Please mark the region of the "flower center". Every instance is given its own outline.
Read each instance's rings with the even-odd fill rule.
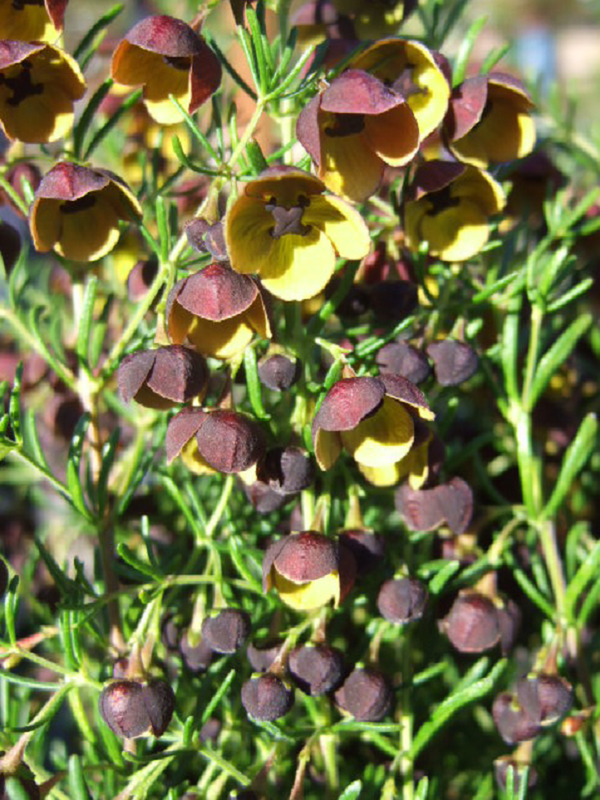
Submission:
[[[451,186],[447,186],[438,191],[430,193],[426,198],[430,205],[429,211],[427,212],[429,216],[434,216],[446,210],[451,207],[455,207],[460,205],[460,199],[451,195]]]
[[[24,6],[44,6],[44,0],[12,0],[12,6],[14,9],[19,11],[24,10]]]
[[[309,199],[302,195],[298,199],[298,204],[289,208],[284,207],[277,204],[276,198],[272,197],[266,205],[266,210],[270,212],[275,222],[275,226],[270,231],[270,235],[275,239],[280,239],[283,235],[292,234],[305,236],[309,233],[311,226],[302,225],[302,217],[304,209],[310,204]]]
[[[31,70],[31,63],[25,60],[19,64],[17,69],[12,77],[0,74],[0,85],[3,84],[14,93],[6,101],[7,105],[17,106],[24,100],[31,96],[43,94],[44,88],[42,84],[36,84],[32,82],[30,70]]]
[[[190,58],[185,56],[177,57],[163,56],[163,61],[170,66],[178,70],[183,71],[188,71],[190,67]]]
[[[324,129],[326,134],[331,137],[343,137],[356,134],[361,133],[364,128],[364,114],[354,113],[336,114],[332,116],[332,125],[328,126]]]
[[[415,81],[413,77],[414,70],[416,65],[407,63],[402,71],[394,81],[391,87],[392,89],[407,99],[412,96],[420,94],[426,94],[428,93],[427,89],[418,85]]]
[[[91,192],[76,200],[63,202],[60,208],[61,212],[65,214],[72,214],[89,209],[95,205],[96,201],[95,193]]]

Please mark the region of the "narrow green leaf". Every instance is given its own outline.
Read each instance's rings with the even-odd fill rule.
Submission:
[[[93,320],[93,315],[99,278],[95,275],[90,275],[87,282],[83,298],[81,314],[76,346],[76,354],[81,364],[88,366],[89,350],[89,346]]]
[[[165,198],[161,196],[156,198],[155,211],[155,216],[158,233],[160,254],[160,259],[163,263],[167,261],[170,248],[170,233],[168,225],[168,218]]]
[[[79,593],[77,585],[63,573],[59,566],[52,556],[40,540],[36,537],[35,543],[41,558],[56,584],[61,594],[66,597],[71,599],[77,597]]]
[[[219,174],[217,170],[207,168],[190,160],[184,152],[178,136],[173,136],[171,140],[173,150],[177,158],[185,167],[194,172],[207,175],[215,176]]]
[[[219,163],[218,155],[204,134],[200,131],[194,118],[190,115],[173,95],[169,96],[170,101],[174,104],[181,114],[188,128],[194,137],[213,160]]]
[[[417,758],[418,754],[423,750],[439,730],[441,730],[454,715],[468,704],[480,699],[492,691],[498,679],[507,666],[507,659],[501,659],[491,670],[487,676],[463,689],[454,693],[439,705],[430,717],[419,729],[413,741],[410,753],[413,760]]]
[[[248,396],[255,416],[260,420],[269,420],[270,416],[264,407],[262,398],[261,383],[258,375],[256,353],[254,347],[247,347],[244,353],[244,364],[246,383],[248,391]]]
[[[5,669],[0,666],[0,676],[10,682],[29,688],[41,691],[58,691],[63,687],[63,683],[58,683],[39,681]]]
[[[356,780],[346,787],[346,788],[339,797],[339,800],[356,800],[360,796],[362,789],[362,783],[360,780]]]
[[[23,441],[21,427],[21,404],[20,400],[22,384],[23,366],[23,362],[20,362],[16,370],[14,381],[9,400],[8,413],[10,424],[12,431],[13,439],[17,444],[21,445]]]
[[[589,413],[582,422],[574,439],[565,454],[560,472],[552,493],[542,513],[542,519],[550,519],[555,515],[569,493],[578,474],[598,446],[598,422],[595,414]]]
[[[470,56],[476,41],[479,35],[487,22],[487,16],[481,16],[473,22],[463,39],[459,48],[453,67],[453,86],[456,87],[464,81]]]
[[[162,581],[163,577],[160,573],[153,569],[151,565],[143,561],[136,556],[127,545],[123,543],[119,543],[116,548],[118,555],[131,567],[138,572],[157,581]]]
[[[217,690],[204,710],[201,719],[201,726],[209,719],[234,680],[236,675],[236,670],[232,669],[220,684]]]
[[[594,279],[590,277],[584,279],[578,284],[568,291],[560,294],[558,298],[547,306],[547,312],[552,313],[564,307],[587,292],[591,288],[594,283]]]
[[[85,137],[92,122],[102,102],[108,94],[114,83],[114,81],[109,77],[102,83],[90,99],[80,117],[73,130],[73,146],[76,158],[80,157]]]
[[[517,366],[519,351],[518,341],[519,333],[519,318],[521,303],[521,297],[516,297],[511,302],[503,326],[501,358],[505,387],[508,398],[516,402],[520,400],[517,376]]]
[[[11,776],[6,778],[5,785],[6,792],[9,800],[30,800],[31,796],[29,791],[28,791],[17,777]]]
[[[591,580],[595,578],[599,571],[600,565],[600,542],[598,542],[592,551],[581,565],[572,579],[569,583],[566,594],[565,601],[565,610],[569,621],[573,621],[575,606],[579,598]]]
[[[267,169],[268,165],[259,143],[255,138],[251,139],[246,147],[246,155],[250,164],[253,174],[258,175]]]
[[[520,271],[516,271],[509,274],[491,284],[480,291],[472,297],[471,302],[473,305],[477,305],[485,301],[491,297],[500,293],[502,289],[514,282],[518,277],[523,275]]]
[[[440,569],[429,583],[429,589],[432,595],[436,595],[440,593],[449,580],[460,570],[460,562],[456,561],[450,561]]]
[[[240,87],[248,95],[255,101],[257,100],[257,95],[246,82],[228,60],[213,38],[207,33],[203,33],[205,39],[213,51],[214,51],[222,65],[232,78]]]
[[[262,86],[261,75],[259,70],[258,59],[253,45],[253,41],[247,30],[238,25],[237,31],[238,39],[242,48],[249,69],[255,86],[259,95],[264,94],[265,87]]]
[[[120,2],[110,9],[97,20],[79,42],[73,53],[73,57],[80,62],[87,54],[90,49],[94,50],[94,40],[123,10],[125,6]]]
[[[24,452],[28,454],[36,464],[40,465],[45,470],[50,470],[39,440],[35,418],[35,413],[33,409],[26,408],[22,418],[23,448]]]
[[[544,392],[554,374],[569,357],[580,339],[587,331],[592,323],[592,314],[586,314],[579,317],[565,330],[540,359],[534,376],[527,406],[527,410],[532,410]]]
[[[19,578],[16,574],[9,582],[8,589],[4,597],[4,616],[5,628],[12,646],[14,646],[17,640],[16,629],[16,620],[19,602],[19,597],[17,593],[19,582]]]
[[[493,49],[484,60],[480,69],[480,74],[484,75],[490,73],[500,61],[511,49],[511,43],[507,43]]]
[[[415,796],[415,800],[427,800],[427,796],[429,791],[429,778],[425,775],[419,782],[416,788]]]
[[[252,45],[258,74],[260,90],[261,95],[265,94],[269,88],[271,71],[269,68],[270,54],[269,45],[259,23],[257,14],[251,6],[246,7],[246,17],[250,31]]]
[[[74,683],[63,683],[57,692],[52,696],[28,725],[10,728],[9,730],[20,733],[35,730],[41,727],[50,721],[59,710],[65,697],[75,685]]]
[[[83,768],[79,756],[73,755],[69,758],[68,767],[68,775],[69,795],[72,800],[92,800],[92,797],[88,789]]]
[[[98,364],[103,347],[107,329],[109,316],[113,301],[113,297],[109,296],[106,300],[99,316],[93,328],[89,348],[89,363],[91,368],[95,369]]]
[[[90,521],[92,517],[86,503],[80,476],[80,466],[83,446],[90,421],[90,416],[87,411],[78,422],[70,444],[69,455],[67,464],[66,477],[67,487],[73,504],[80,514]]]
[[[85,151],[83,157],[84,160],[89,160],[92,154],[110,132],[139,100],[142,96],[142,90],[140,89],[132,93],[121,105],[117,110],[96,133],[92,138]]]

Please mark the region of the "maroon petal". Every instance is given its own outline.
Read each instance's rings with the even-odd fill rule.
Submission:
[[[451,141],[462,138],[480,121],[487,100],[488,80],[487,76],[478,76],[466,80],[455,88],[450,99],[448,111],[444,121],[444,129]]]
[[[214,94],[219,87],[222,79],[222,69],[220,61],[203,39],[199,38],[200,46],[200,52],[192,58],[190,80],[191,96],[188,108],[189,113],[192,113]]]
[[[168,345],[155,351],[156,355],[153,366],[147,380],[147,387],[160,396],[178,403],[185,403],[197,396],[202,390],[208,378],[208,370],[203,356],[195,351],[180,345]]]
[[[270,544],[265,552],[262,565],[262,587],[264,592],[266,592],[272,587],[271,572],[275,560],[286,545],[288,537],[285,537]]]
[[[434,363],[434,369],[437,382],[443,386],[453,386],[465,382],[476,372],[479,362],[478,357],[473,348],[466,344],[455,340],[446,339],[442,341],[430,343],[425,351]]]
[[[285,540],[285,545],[274,559],[274,567],[283,577],[295,583],[306,583],[326,576],[339,569],[340,557],[337,543],[322,534],[310,531],[289,535]]]
[[[185,446],[198,431],[204,420],[207,415],[202,409],[193,407],[183,409],[170,419],[168,426],[166,436],[166,445],[167,463],[171,463],[180,453]]]
[[[217,409],[208,413],[196,436],[199,451],[203,459],[212,467],[222,473],[234,473],[244,471],[257,462],[264,452],[265,446],[264,435],[259,425],[251,420],[240,414],[230,410]]]
[[[467,590],[460,593],[442,624],[444,630],[453,646],[461,652],[470,653],[478,653],[494,647],[500,639],[500,633],[496,607],[490,598],[472,590]]]
[[[166,681],[158,679],[153,679],[143,688],[143,701],[150,724],[151,733],[156,737],[160,737],[164,732],[170,723],[175,707],[175,696],[171,687]]]
[[[21,62],[30,56],[44,49],[45,44],[37,42],[32,43],[19,41],[5,40],[0,41],[0,70],[4,69]]]
[[[45,0],[46,9],[54,27],[60,31],[64,26],[64,17],[68,0]]]
[[[389,88],[376,77],[360,69],[349,69],[333,80],[321,97],[321,107],[324,111],[340,114],[355,114],[378,115],[386,112],[405,102],[404,98]]]
[[[339,431],[352,430],[367,416],[377,409],[382,402],[385,392],[384,384],[380,379],[368,377],[345,378],[334,384],[324,399],[313,423],[313,433],[319,428],[328,431]]]
[[[129,402],[138,392],[146,380],[154,363],[157,352],[156,350],[148,350],[144,351],[140,351],[126,355],[120,363],[117,374],[117,381],[120,393],[125,402]]]
[[[386,394],[400,401],[423,411],[431,413],[427,402],[423,394],[416,385],[406,378],[402,376],[389,373],[381,373],[379,379],[384,385]]]
[[[318,168],[321,163],[321,135],[318,118],[321,99],[321,95],[315,95],[299,114],[296,127],[296,134],[298,139]]]
[[[446,187],[464,173],[466,166],[456,162],[447,162],[439,160],[432,160],[424,163],[418,168],[413,179],[410,190],[412,198],[419,199],[428,193],[440,191]]]
[[[473,496],[472,491],[468,483],[459,477],[455,477],[447,484],[441,486],[434,489],[442,498],[440,502],[447,524],[454,533],[459,534],[463,533],[468,527],[471,520],[473,508]]]
[[[391,342],[383,346],[377,353],[376,360],[382,371],[393,373],[404,377],[414,384],[418,384],[426,379],[430,371],[429,363],[423,353],[408,343],[402,342]]]
[[[35,194],[36,199],[45,198],[69,201],[74,201],[93,191],[99,191],[110,183],[111,178],[105,171],[82,166],[69,162],[59,162],[43,178]]]
[[[129,43],[148,51],[175,58],[197,56],[203,53],[203,41],[188,24],[179,19],[166,15],[157,15],[144,18],[128,32],[125,38]]]
[[[239,315],[249,308],[258,295],[258,288],[255,282],[249,277],[235,272],[222,264],[214,263],[180,282],[176,297],[177,303],[185,309],[196,316],[217,322]]]

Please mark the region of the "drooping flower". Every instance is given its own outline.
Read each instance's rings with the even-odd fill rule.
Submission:
[[[333,600],[336,608],[352,589],[356,572],[356,565],[351,552],[336,541],[314,531],[304,531],[299,533],[293,533],[270,545],[265,554],[263,561],[263,588],[265,592],[274,587],[282,601],[295,610],[305,611],[320,608]]]
[[[479,253],[488,240],[490,231],[488,218],[501,211],[505,203],[505,197],[501,187],[488,173],[473,166],[441,161],[429,161],[420,166],[415,175],[411,189],[413,198],[405,204],[404,215],[405,232],[408,246],[416,251],[422,242],[428,242],[430,254],[446,261],[465,261]]]
[[[35,247],[38,251],[45,252],[54,249],[65,258],[80,262],[87,262],[99,259],[112,250],[120,237],[119,222],[140,219],[143,210],[136,198],[122,180],[108,170],[86,167],[69,162],[59,162],[46,174],[36,191],[30,214],[30,227]]]
[[[361,467],[373,468],[390,466],[399,462],[409,453],[415,442],[415,417],[433,419],[434,415],[427,404],[423,395],[416,386],[404,378],[389,374],[383,374],[378,377],[361,377],[345,378],[334,384],[325,397],[314,419],[312,431],[316,458],[322,469],[329,469],[335,462],[344,447]]]
[[[350,68],[366,71],[403,96],[412,110],[417,120],[421,142],[431,134],[442,121],[447,111],[450,94],[449,82],[441,65],[441,56],[432,52],[419,42],[396,38],[387,38],[374,43],[350,62]]]
[[[319,179],[293,167],[280,166],[267,169],[261,176],[245,185],[244,192],[232,206],[226,218],[225,236],[232,268],[239,273],[257,273],[265,287],[274,295],[284,300],[302,300],[312,297],[322,291],[334,272],[337,255],[349,259],[361,259],[369,252],[370,242],[367,226],[356,210],[338,197],[324,195],[325,186]]]
[[[330,85],[312,99],[299,116],[297,126],[298,139],[310,154],[317,168],[318,175],[330,190],[357,202],[364,200],[377,190],[382,180],[386,165],[397,167],[407,164],[417,152],[420,140],[419,129],[415,115],[403,94],[364,70],[350,69],[333,80]]]
[[[20,41],[0,41],[0,124],[7,137],[27,143],[45,143],[55,141],[65,136],[71,129],[74,116],[74,102],[82,97],[85,91],[85,80],[76,61],[57,47],[39,42],[28,43]]]
[[[418,4],[418,0],[333,0],[334,6],[351,17],[360,40],[372,40],[396,33],[400,25],[414,10]]]
[[[0,0],[0,39],[25,42],[38,41],[54,41],[63,27],[64,21],[64,16],[68,0]]]
[[[523,84],[512,76],[502,73],[491,74],[467,79],[454,89],[444,124],[444,133],[450,150],[461,161],[482,168],[487,167],[490,162],[504,162],[527,156],[532,152],[536,138],[535,125],[530,113],[533,103]]]
[[[112,78],[118,83],[131,86],[144,85],[144,101],[149,113],[157,122],[167,125],[181,121],[181,115],[168,96],[173,95],[188,113],[192,113],[210,97],[220,85],[222,73],[220,62],[201,36],[183,21],[167,15],[159,15],[146,18],[133,27],[119,45],[113,56],[111,70]]]
[[[231,358],[242,352],[249,345],[256,332],[263,338],[270,338],[271,331],[263,296],[257,284],[251,277],[238,274],[223,264],[213,263],[202,270],[178,282],[169,295],[166,311],[167,332],[172,342],[179,344],[187,339],[197,350],[205,355],[223,359]]]
[[[358,465],[361,472],[370,483],[376,486],[392,486],[398,484],[401,480],[407,479],[409,487],[414,490],[421,489],[441,468],[443,462],[444,452],[443,444],[435,434],[419,419],[415,419],[415,437],[413,446],[406,456],[396,463],[386,466],[370,467],[360,464]]]

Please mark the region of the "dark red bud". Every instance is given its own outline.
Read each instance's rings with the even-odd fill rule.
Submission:
[[[412,578],[400,578],[386,581],[381,587],[377,600],[378,609],[384,618],[394,623],[405,624],[420,619],[423,614],[428,597],[428,590],[422,582]]]
[[[540,733],[541,727],[538,720],[530,718],[511,693],[505,691],[495,698],[492,709],[492,715],[498,731],[505,742],[511,745],[534,738]]]
[[[466,381],[476,372],[479,362],[478,356],[470,345],[460,342],[447,339],[442,341],[432,343],[425,349],[428,355],[434,363],[434,371],[437,382],[443,386],[451,386],[458,385]]]
[[[344,663],[342,653],[336,649],[324,644],[308,644],[296,648],[291,651],[288,662],[288,667],[291,675],[302,691],[309,695],[316,696],[328,693],[341,684],[344,668]]]
[[[349,550],[352,554],[356,563],[358,576],[362,577],[378,566],[383,560],[385,553],[385,541],[383,536],[363,529],[356,529],[352,530],[346,530],[340,533],[340,541],[341,545]]]
[[[285,448],[277,447],[268,451],[258,470],[258,478],[276,492],[285,495],[295,494],[307,488],[313,483],[315,476],[315,469],[313,460],[301,449],[293,446],[289,446]]]
[[[271,643],[261,643],[260,647],[251,642],[248,646],[246,652],[247,657],[250,664],[255,672],[266,672],[271,666],[276,657],[279,655],[283,642],[279,640]]]
[[[210,665],[213,659],[214,651],[204,639],[200,639],[196,644],[191,644],[188,637],[188,631],[181,638],[179,642],[179,650],[181,654],[184,665],[191,673],[204,673]]]
[[[458,534],[463,533],[467,528],[471,519],[473,507],[473,496],[469,485],[463,480],[459,478],[453,478],[449,483],[438,486],[432,489],[414,490],[407,484],[400,487],[395,494],[395,504],[406,525],[412,530],[421,530],[426,531],[433,530],[446,523],[451,530]]]
[[[133,398],[142,405],[152,408],[168,408],[178,404],[188,402],[202,392],[208,378],[208,371],[204,357],[195,351],[180,345],[169,345],[155,350],[139,351],[125,356],[118,368],[117,380],[121,394],[126,403]]]
[[[382,347],[378,352],[376,358],[377,363],[382,371],[400,375],[417,384],[425,380],[429,375],[430,367],[425,355],[414,347],[405,342],[390,342]]]
[[[467,591],[456,598],[449,613],[442,624],[446,634],[454,647],[461,652],[470,653],[479,653],[491,648],[497,644],[500,638],[500,631],[496,607],[490,598],[476,592]]]
[[[262,384],[274,391],[282,392],[287,390],[298,381],[301,373],[301,366],[299,361],[288,357],[282,354],[276,354],[264,357],[258,362],[258,375]]]
[[[520,791],[521,782],[523,778],[524,769],[527,765],[520,764],[509,756],[504,756],[494,760],[494,775],[497,783],[502,791],[506,791],[509,767],[512,766],[514,771],[513,784],[514,795],[518,795]],[[529,766],[528,778],[527,782],[530,789],[537,783],[537,771],[533,768]]]
[[[104,688],[99,699],[100,712],[104,720],[114,733],[125,738],[134,738],[148,732],[157,737],[161,736],[169,725],[175,706],[175,696],[169,684],[159,679],[154,679],[146,683],[124,679],[113,681]]]
[[[350,714],[358,721],[374,722],[379,721],[391,711],[393,700],[393,689],[385,676],[376,670],[367,668],[354,669],[342,686],[335,692],[335,700],[342,709]]]
[[[570,710],[573,700],[573,693],[572,686],[565,680],[555,675],[541,674],[537,676],[525,678],[517,682],[516,690],[519,703],[530,718],[538,720],[542,726],[546,727],[557,722]]]
[[[247,638],[251,628],[249,615],[245,612],[234,609],[223,609],[213,616],[206,617],[202,625],[202,635],[204,640],[215,652],[230,654],[235,652],[240,648]]]
[[[250,678],[243,684],[241,692],[242,703],[249,716],[257,720],[268,721],[275,721],[289,712],[293,704],[293,694],[286,686],[282,680],[273,674],[267,673]]]
[[[246,470],[260,459],[265,449],[265,438],[262,430],[257,423],[234,411],[223,409],[216,409],[207,414],[196,435],[199,452],[208,464],[216,470],[223,473],[234,473]]]

